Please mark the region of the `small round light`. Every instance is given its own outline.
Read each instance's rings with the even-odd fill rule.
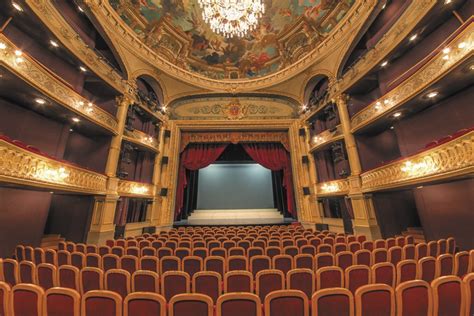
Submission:
[[[21,57],[17,57],[15,60],[16,63],[20,63],[24,62],[24,58]]]
[[[458,44],[458,48],[462,49],[466,47],[466,43],[464,42],[462,42]]]
[[[37,103],[41,105],[45,104],[47,102],[45,100],[40,98],[36,98],[35,101]]]
[[[52,40],[50,40],[50,44],[54,47],[57,47],[55,48],[59,47],[59,45],[56,41]]]
[[[438,94],[438,92],[434,91],[432,92],[431,92],[426,96],[429,98],[433,98],[437,96]]]
[[[80,119],[76,117],[74,117],[73,116],[72,121],[76,123],[80,122]]]
[[[393,114],[393,118],[394,116],[396,118],[401,116],[403,114],[401,112],[397,112]]]
[[[86,72],[87,70],[85,67],[81,66],[79,68],[82,72]]]
[[[383,63],[382,61],[381,67],[384,67],[388,65],[388,61],[384,61]]]
[[[77,7],[80,12],[83,13],[84,13],[84,9],[83,11],[82,7],[79,6]]]
[[[451,49],[447,47],[442,50],[443,54],[449,54],[450,50]]]
[[[445,4],[450,4],[452,1],[453,0],[445,0]]]
[[[394,126],[390,126],[390,129],[393,130],[394,130]]]
[[[17,57],[18,55],[18,57],[22,55],[24,53],[20,50],[15,50],[15,52],[14,52]]]
[[[93,105],[93,103],[89,102],[88,105],[90,107],[94,106]]]
[[[22,12],[23,10],[23,9],[18,3],[14,2],[12,2],[12,5],[17,11]]]
[[[70,130],[69,128],[69,132],[73,132],[73,131],[72,127]]]
[[[7,47],[5,43],[1,42],[0,43],[0,49],[3,50],[7,48],[5,47]]]
[[[416,40],[417,36],[417,34],[412,35],[409,39],[411,41],[412,41]]]

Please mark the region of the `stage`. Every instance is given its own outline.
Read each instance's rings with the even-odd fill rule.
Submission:
[[[294,220],[290,218],[285,219],[283,215],[276,209],[214,209],[212,210],[196,210],[190,214],[187,220],[184,220],[174,223],[175,226],[195,226],[210,225],[208,226],[217,225],[263,225],[286,224],[293,222]]]

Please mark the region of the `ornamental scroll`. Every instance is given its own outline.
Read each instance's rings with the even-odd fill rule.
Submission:
[[[281,143],[286,150],[290,153],[290,148],[288,134],[285,132],[225,132],[221,133],[209,132],[195,132],[191,133],[187,132],[183,132],[181,138],[181,142],[180,153],[184,150],[188,144],[193,143],[230,143],[234,144],[243,143],[255,143],[264,142]]]

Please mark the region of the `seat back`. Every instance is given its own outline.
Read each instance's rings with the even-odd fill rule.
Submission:
[[[67,265],[63,265],[58,268],[58,285],[61,287],[72,289],[78,291],[79,291],[79,269],[73,266]]]
[[[314,270],[314,258],[312,255],[308,254],[300,254],[294,257],[294,268],[304,268]]]
[[[386,262],[381,262],[383,263],[378,263],[373,265],[371,269],[372,271],[371,277],[372,283],[378,283],[385,284],[389,286],[394,287],[396,282],[396,272],[395,268],[392,263]]]
[[[463,276],[469,273],[469,264],[470,266],[469,257],[469,253],[466,251],[463,251],[456,253],[454,259],[454,269],[453,274],[458,276],[461,278],[465,277]]]
[[[397,285],[407,281],[414,280],[417,278],[417,262],[414,260],[403,260],[397,264],[396,269],[397,282],[396,283]]]
[[[238,316],[242,315],[251,316],[261,316],[262,314],[261,301],[257,295],[250,293],[228,293],[220,296],[217,302],[216,309],[216,316]]]
[[[394,246],[390,248],[389,247],[387,261],[391,263],[395,266],[402,260],[403,255],[403,251],[401,247],[397,246]]]
[[[223,257],[217,256],[208,256],[204,261],[204,270],[207,271],[211,271],[219,273],[221,276],[221,278],[223,278],[225,273],[225,260]]]
[[[125,255],[120,258],[120,268],[127,271],[131,275],[136,271],[139,269],[139,263],[138,258],[137,256],[129,255]]]
[[[182,268],[181,270],[189,274],[190,277],[192,278],[194,274],[203,270],[203,260],[201,257],[195,256],[187,256],[189,257],[185,257],[182,261]]]
[[[96,290],[104,290],[104,273],[101,269],[93,267],[84,267],[80,272],[80,290],[82,294],[83,294],[89,291]]]
[[[65,250],[59,250],[57,253],[57,262],[58,266],[66,265],[70,265],[71,263],[70,252],[69,252]]]
[[[253,279],[253,275],[249,271],[238,270],[232,271],[226,273],[224,277],[224,293],[237,292],[253,292],[254,284]]]
[[[12,289],[12,305],[13,315],[41,316],[43,312],[44,290],[40,287],[36,285],[32,284],[16,284]]]
[[[454,266],[454,260],[453,255],[444,253],[438,256],[436,260],[436,277],[439,277],[453,274]]]
[[[33,262],[29,261],[23,261],[19,263],[19,274],[20,282],[23,283],[37,284],[36,271],[36,266]]]
[[[0,315],[5,315],[7,316],[12,314],[11,308],[11,298],[12,294],[10,285],[4,282],[0,281]],[[1,259],[0,261],[0,267],[1,265]],[[1,267],[0,270],[1,272]]]
[[[53,265],[46,263],[41,263],[36,266],[36,270],[37,282],[38,285],[45,290],[47,290],[53,287],[57,287],[57,268]]]
[[[166,256],[161,258],[159,262],[160,264],[160,273],[162,276],[165,272],[172,271],[180,271],[181,267],[181,262],[179,258],[174,256]]]
[[[309,311],[308,300],[306,296],[303,292],[296,290],[278,290],[270,293],[266,296],[264,303],[265,313],[269,315],[276,316],[284,316],[288,315],[297,316],[309,316]]]
[[[100,255],[96,253],[87,253],[85,257],[85,266],[88,267],[102,268],[102,259]]]
[[[408,244],[403,247],[403,260],[408,260],[406,259],[414,260],[416,256],[415,251],[415,246],[412,244]]]
[[[415,260],[417,260],[417,261],[427,256],[428,256],[428,248],[426,243],[420,243],[416,245],[415,246]]]
[[[124,299],[130,292],[130,281],[131,277],[129,272],[125,270],[119,269],[111,269],[106,272],[104,277],[105,285],[105,289],[116,293],[120,295]]]
[[[144,270],[138,270],[133,273],[131,282],[132,292],[151,292],[158,293],[160,292],[159,281],[159,276],[156,272]]]
[[[261,255],[262,256],[255,256],[250,259],[250,270],[254,276],[260,271],[268,269],[272,268],[271,267],[271,261],[269,257]]]
[[[287,289],[296,290],[302,291],[306,295],[308,300],[310,300],[315,290],[315,279],[313,270],[309,269],[302,268],[298,268],[292,270],[287,273],[286,278],[286,285]]]
[[[132,293],[127,296],[124,301],[123,312],[123,316],[144,315],[153,315],[162,316],[166,315],[166,302],[163,296],[156,293],[149,293],[140,292],[136,293]]]
[[[116,269],[120,268],[120,259],[117,255],[113,254],[105,254],[102,258],[102,265],[104,272],[106,272],[111,269]]]
[[[324,267],[333,266],[335,265],[335,261],[334,256],[330,253],[319,253],[315,255],[315,270],[317,270]]]
[[[387,250],[384,248],[377,248],[372,251],[372,263],[375,264],[383,262],[387,262],[388,257]]]
[[[318,290],[327,288],[338,287],[343,287],[344,278],[344,274],[342,269],[338,267],[334,266],[330,266],[328,267],[324,267],[317,270],[316,275],[316,289]]]
[[[370,251],[366,249],[362,249],[357,251],[356,251],[354,255],[354,263],[357,265],[364,265],[370,267],[372,264],[372,256]]]
[[[75,252],[71,254],[71,265],[74,266],[80,270],[81,269],[86,266],[86,258],[84,253],[79,252]]]
[[[386,316],[395,316],[395,301],[394,292],[393,288],[385,284],[371,284],[360,287],[356,290],[355,297],[356,315],[359,316],[369,315]]]
[[[433,292],[433,301],[434,299],[433,309],[434,315],[462,315],[465,311],[465,302],[462,283],[461,279],[459,277],[450,275],[451,276],[446,276],[440,277],[432,281],[431,285]]]
[[[279,270],[273,269],[269,269],[265,270],[262,270],[257,273],[256,278],[256,293],[259,297],[262,302],[265,298],[270,292],[278,290],[283,290],[285,287],[285,276],[283,272]]]
[[[160,268],[159,261],[160,260],[156,257],[152,256],[144,256],[140,258],[140,270],[145,270],[154,272],[158,273]]]
[[[119,294],[111,291],[101,290],[94,290],[86,293],[82,296],[81,301],[81,311],[82,315],[91,316],[111,316],[122,315],[122,299]]]
[[[399,316],[410,315],[428,316],[432,315],[433,302],[431,286],[426,281],[420,280],[413,280],[411,281],[407,281],[401,284],[396,287],[396,298],[397,312]]]
[[[161,275],[161,293],[165,298],[168,302],[174,295],[186,293],[190,293],[190,278],[188,274],[184,272],[180,271],[168,271]]]
[[[343,271],[354,264],[354,256],[352,252],[348,251],[344,251],[337,253],[335,256],[336,262],[336,266],[340,267]]]
[[[330,288],[328,289],[323,289],[316,292],[313,296],[311,301],[312,305],[312,315],[314,316],[339,315],[354,316],[354,300],[353,295],[348,289],[342,288]]]
[[[293,268],[293,257],[287,254],[283,255],[278,255],[273,257],[272,260],[272,268],[275,269],[282,271],[284,275]]]
[[[43,308],[43,315],[77,316],[81,315],[80,314],[80,294],[76,291],[71,289],[65,288],[61,288],[57,287],[55,288],[50,288],[45,292]]]
[[[355,291],[360,287],[371,283],[371,272],[370,267],[363,265],[353,265],[355,266],[348,267],[345,271],[345,281],[344,283],[346,288],[350,290],[352,294],[355,294]]]
[[[33,249],[35,250],[34,251],[33,258],[34,263],[38,265],[38,264],[46,262],[45,261],[45,251],[41,248],[37,247]]]
[[[192,285],[193,293],[197,293],[204,294],[208,296],[212,299],[214,305],[217,301],[218,297],[222,294],[222,278],[220,274],[216,272],[210,271],[202,271],[194,274],[192,280]]]
[[[465,297],[465,305],[466,315],[473,315],[474,313],[474,273],[470,273],[465,276],[463,280]]]

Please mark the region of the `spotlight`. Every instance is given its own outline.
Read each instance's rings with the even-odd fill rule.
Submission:
[[[73,116],[72,121],[76,123],[80,122],[80,119],[76,117],[74,117]]]
[[[83,13],[84,13],[84,9],[83,11],[82,7],[79,6],[77,7],[80,12]]]
[[[409,41],[413,41],[417,38],[417,34],[412,35],[409,39]]]
[[[388,65],[388,61],[384,61],[381,65],[381,67],[384,67]]]
[[[82,72],[86,72],[87,70],[85,67],[81,66],[79,68]]]
[[[35,101],[37,103],[41,105],[45,104],[47,102],[45,100],[40,98],[36,98]]]
[[[394,130],[394,126],[390,126],[390,129],[393,130]]]
[[[432,92],[431,92],[426,96],[429,98],[433,98],[437,96],[438,94],[438,92],[434,91]]]
[[[5,43],[1,42],[0,43],[0,49],[3,50],[7,48],[5,47],[7,47]]]
[[[401,112],[397,112],[393,114],[393,118],[394,116],[396,118],[401,116],[403,114]]]
[[[56,41],[52,40],[50,40],[50,44],[54,47],[57,47],[55,48],[59,47],[59,45]]]
[[[69,128],[69,132],[73,132],[73,131],[72,127],[70,130]]]
[[[12,5],[17,11],[22,12],[23,12],[23,8],[17,3],[16,2],[12,2]]]

